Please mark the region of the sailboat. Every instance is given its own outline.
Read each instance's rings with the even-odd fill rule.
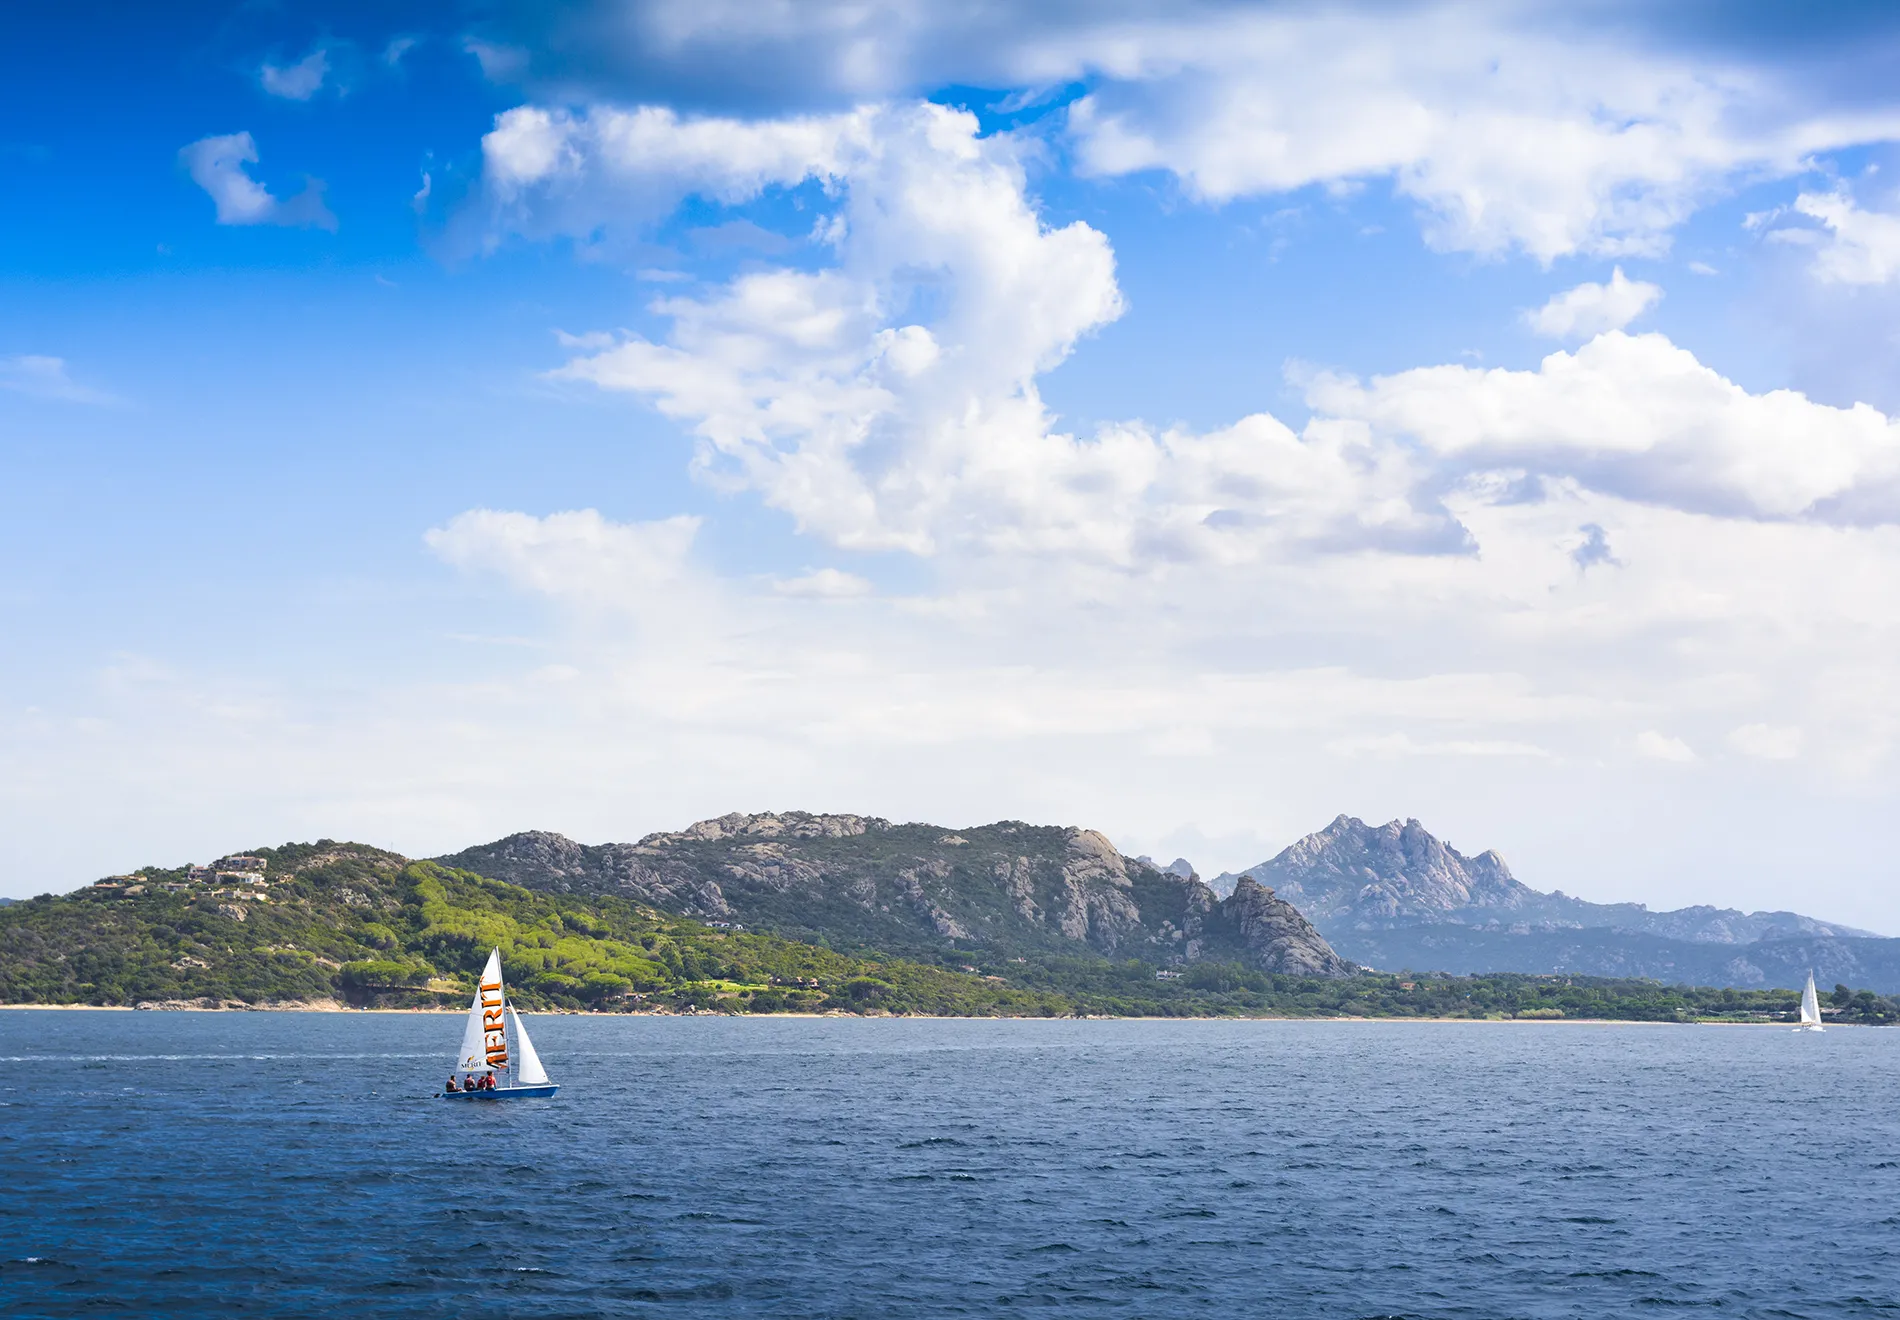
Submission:
[[[1811,970],[1802,996],[1800,1010],[1800,1024],[1795,1030],[1820,1032],[1825,1030],[1821,1020],[1814,977]]]
[[[498,948],[491,951],[469,1010],[455,1073],[496,1077],[496,1085],[489,1089],[459,1089],[441,1092],[442,1098],[475,1100],[486,1099],[543,1098],[554,1096],[559,1087],[550,1081],[520,1017],[506,997]],[[511,1079],[506,1077],[512,1061],[518,1064]],[[512,1054],[509,1038],[513,1036]]]

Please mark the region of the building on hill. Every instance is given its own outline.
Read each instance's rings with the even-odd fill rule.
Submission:
[[[261,885],[266,883],[267,858],[251,855],[229,855],[212,863],[213,881],[229,880],[247,884]]]

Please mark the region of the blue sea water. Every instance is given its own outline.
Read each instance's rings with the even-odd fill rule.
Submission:
[[[462,1026],[448,1016],[0,1011],[0,1311],[9,1316],[1352,1317],[1889,1316],[1900,1309],[1900,1031],[1837,1029],[1818,1037],[1775,1028],[1312,1022],[1068,1022],[565,1017],[536,1019],[536,1043],[564,1091],[552,1101],[454,1105],[431,1099]]]

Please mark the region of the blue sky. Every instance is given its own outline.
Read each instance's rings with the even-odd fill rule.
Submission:
[[[356,837],[422,856],[527,827],[616,840],[734,809],[850,810],[957,825],[1007,816],[1101,827],[1128,852],[1186,853],[1205,873],[1254,863],[1338,813],[1418,817],[1468,851],[1497,846],[1528,883],[1606,899],[1786,906],[1900,933],[1883,832],[1896,785],[1900,578],[1897,104],[1886,80],[1897,27],[1880,7],[1683,6],[1660,28],[1638,7],[1455,7],[734,5],[653,3],[415,8],[283,5],[68,9],[27,17],[7,59],[0,244],[0,893],[61,890],[107,872],[290,838]]]

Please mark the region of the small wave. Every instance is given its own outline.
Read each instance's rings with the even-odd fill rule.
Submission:
[[[439,1058],[441,1052],[391,1053],[339,1053],[325,1054],[299,1051],[280,1053],[173,1053],[0,1056],[0,1063],[108,1063],[112,1062],[229,1061],[247,1062],[288,1060],[313,1063],[329,1061],[408,1060]]]
[[[1568,1277],[1575,1278],[1592,1278],[1611,1279],[1634,1278],[1661,1278],[1662,1276],[1653,1272],[1630,1268],[1622,1268],[1602,1271],[1575,1271]]]

